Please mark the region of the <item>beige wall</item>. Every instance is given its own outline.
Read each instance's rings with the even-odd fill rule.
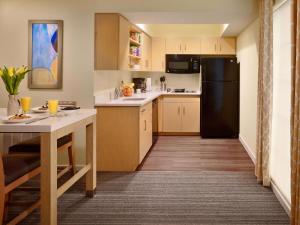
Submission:
[[[259,35],[259,22],[260,21],[256,20],[251,24],[238,36],[237,41],[237,56],[240,63],[240,137],[243,143],[251,155],[255,157],[256,151],[256,134],[257,112],[257,89],[258,67],[258,57]]]
[[[120,71],[112,70],[108,70],[106,71],[95,71],[94,74],[94,85],[93,83],[94,90],[94,94],[95,94],[100,91],[113,88],[118,87],[120,86],[122,81],[127,82],[131,82],[131,75],[130,71]]]
[[[28,19],[60,19],[64,21],[63,78],[63,90],[29,90],[27,87],[27,78],[22,83],[20,89],[20,96],[31,96],[33,101],[33,105],[39,105],[44,104],[47,99],[54,98],[64,100],[76,100],[81,107],[93,107],[94,100],[93,95],[93,85],[94,75],[99,77],[98,88],[114,87],[119,80],[127,76],[122,73],[106,74],[108,73],[94,72],[93,68],[94,54],[94,12],[101,11],[101,4],[91,4],[81,1],[77,1],[73,5],[74,1],[62,0],[50,0],[38,1],[30,0],[26,1],[16,0],[0,0],[0,31],[1,35],[0,48],[0,66],[4,65],[11,66],[28,65]],[[84,161],[85,135],[85,131],[75,132],[77,156],[77,161],[80,163]],[[1,81],[0,83],[0,107],[6,107],[7,101],[7,94]]]
[[[290,53],[290,1],[288,0],[283,5],[277,4],[274,14],[274,50],[273,54],[274,58],[273,67],[273,106],[272,129],[271,149],[270,166],[271,164],[270,173],[272,182],[276,187],[285,205],[289,208],[290,200],[290,99],[291,85],[290,66],[291,62]],[[256,123],[257,109],[256,105],[257,99],[258,52],[259,30],[259,22],[257,19],[243,31],[237,38],[237,54],[238,58],[241,63],[240,99],[240,137],[245,147],[249,150],[253,157],[255,157],[256,149]],[[277,1],[282,4],[283,1]]]
[[[274,25],[274,31],[273,53],[274,57],[273,68],[273,111],[272,126],[271,169],[270,171],[272,180],[282,193],[286,201],[290,204],[290,172],[290,132],[291,94],[291,48],[290,1],[288,1],[280,6],[274,13],[273,21]]]
[[[70,100],[74,99],[78,101],[79,105],[83,107],[92,107],[93,103],[93,92],[91,88],[93,84],[93,13],[84,11],[80,8],[72,4],[66,4],[62,1],[53,2],[51,1],[18,1],[2,0],[0,11],[1,18],[0,21],[1,39],[0,46],[1,51],[0,58],[0,65],[14,66],[28,65],[28,19],[60,19],[64,20],[64,32],[63,79],[63,90],[29,90],[27,87],[27,78],[22,82],[20,90],[20,95],[28,95],[32,97],[33,101],[33,105],[38,105],[43,104],[47,98],[55,98],[65,100]],[[6,105],[6,94],[1,81],[0,88],[0,108]]]

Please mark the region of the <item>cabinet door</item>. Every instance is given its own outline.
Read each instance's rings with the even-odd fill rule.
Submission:
[[[200,102],[191,102],[189,103],[182,103],[181,108],[182,106],[182,132],[200,132]]]
[[[166,54],[181,54],[183,50],[182,41],[182,39],[178,38],[170,38],[166,39]]]
[[[219,54],[224,55],[235,55],[236,53],[236,43],[235,38],[220,38],[219,41],[218,45],[219,49],[218,50]]]
[[[128,37],[130,29],[130,24],[125,18],[121,17],[119,17],[119,58],[118,69],[121,70],[129,70],[129,56],[128,58],[129,52],[129,39]]]
[[[140,134],[139,143],[140,147],[139,154],[139,162],[143,162],[142,161],[149,150],[152,144],[152,103],[151,103],[141,108],[140,113]]]
[[[163,38],[152,38],[152,71],[156,71],[163,72],[165,71],[165,56],[166,40]]]
[[[184,54],[201,54],[201,49],[200,42],[201,42],[200,38],[184,38],[182,44],[182,49]]]
[[[202,38],[201,41],[201,54],[208,54],[213,55],[218,54],[217,50],[218,40],[217,38]]]
[[[151,37],[144,33],[142,33],[142,47],[141,45],[142,50],[141,54],[142,58],[142,70],[146,71],[150,71],[151,69],[151,58],[152,53],[151,46],[152,46]]]
[[[171,102],[164,102],[163,105],[163,132],[181,132],[181,103]]]
[[[94,66],[95,70],[118,70],[119,43],[119,21],[120,16],[116,14],[112,14],[106,13],[108,14],[97,13],[95,16],[95,35]],[[127,38],[124,40],[128,40],[128,36]]]

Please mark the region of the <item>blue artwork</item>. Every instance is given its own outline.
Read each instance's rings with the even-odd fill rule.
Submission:
[[[52,83],[57,81],[58,63],[58,24],[48,24],[44,23],[38,24],[32,24],[32,68],[34,73],[35,69],[40,78],[34,80],[42,82]]]

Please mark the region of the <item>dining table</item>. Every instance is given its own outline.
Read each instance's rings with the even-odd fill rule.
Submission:
[[[57,225],[57,206],[58,198],[62,195],[75,183],[85,175],[85,188],[87,197],[94,197],[96,186],[96,109],[79,109],[72,112],[60,112],[55,116],[49,116],[33,114],[34,119],[28,122],[20,123],[8,123],[0,119],[0,133],[39,133],[41,140],[41,182],[40,186],[41,196],[41,207],[40,214],[41,224],[46,225]],[[86,130],[86,161],[77,172],[60,186],[57,185],[57,139],[82,129]],[[4,109],[0,109],[0,114],[1,118],[5,118],[6,110]]]

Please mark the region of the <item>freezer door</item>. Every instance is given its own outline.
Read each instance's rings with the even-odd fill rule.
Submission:
[[[201,120],[200,125],[201,129],[200,133],[202,137],[207,138],[237,138],[239,131],[239,82],[203,82],[202,85],[201,108]]]
[[[201,58],[202,77],[202,81],[238,81],[239,79],[239,65],[236,60],[236,58]]]

